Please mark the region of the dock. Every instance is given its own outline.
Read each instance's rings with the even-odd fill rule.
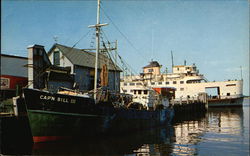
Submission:
[[[11,99],[10,99],[6,101],[1,101],[0,114],[0,154],[16,155],[17,154],[31,154],[33,142],[32,139],[32,135],[30,130],[28,118],[23,111],[25,108],[21,106],[17,106],[21,109],[17,110]]]
[[[200,93],[197,98],[196,100],[192,99],[183,101],[177,101],[173,99],[170,102],[174,109],[175,114],[174,118],[174,122],[179,122],[189,120],[189,118],[199,118],[205,115],[205,114],[208,109],[208,97],[206,93]]]

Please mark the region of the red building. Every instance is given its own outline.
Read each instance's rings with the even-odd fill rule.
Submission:
[[[4,54],[1,54],[1,76],[0,74],[1,82],[1,90],[0,99],[11,98],[9,97],[15,96],[17,86],[19,86],[19,88],[26,86],[28,83],[28,71],[27,67],[26,67],[28,63],[28,59],[25,57],[16,56]]]

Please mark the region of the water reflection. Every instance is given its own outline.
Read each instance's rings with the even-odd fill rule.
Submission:
[[[179,120],[174,123],[173,126],[160,127],[145,131],[130,132],[129,134],[124,134],[117,136],[107,136],[92,138],[82,138],[77,141],[72,141],[34,144],[32,153],[35,155],[110,155],[133,156],[149,156],[184,155],[249,155],[249,101],[244,100],[244,107],[228,108],[209,108],[208,112],[198,117],[196,114],[191,115],[184,120]]]
[[[196,121],[186,121],[175,125],[175,130],[176,140],[174,143],[173,153],[171,154],[178,155],[249,155],[249,101],[246,99],[243,107],[227,108],[209,108],[208,112],[207,112],[205,117],[200,120]]]
[[[171,146],[173,133],[174,131],[173,127],[166,127],[162,128],[155,128],[150,130],[138,132],[131,132],[130,134],[126,134],[117,136],[105,136],[93,138],[94,137],[88,138],[81,138],[84,140],[72,140],[64,142],[44,143],[37,143],[34,145],[33,152],[34,155],[69,155],[67,154],[74,155],[132,155],[140,155],[152,153],[156,153],[159,151],[163,152],[164,154],[168,154],[172,153],[172,148],[166,148],[167,146]],[[158,146],[163,145],[165,146]]]
[[[204,117],[197,118],[190,120],[191,116],[187,121],[178,122],[174,124],[173,129],[174,129],[174,133],[172,141],[174,141],[169,144],[158,144],[153,146],[153,149],[149,150],[152,145],[142,146],[140,150],[144,149],[144,151],[147,151],[147,155],[187,155],[249,155],[249,100],[244,100],[244,107],[226,108],[210,108]],[[167,153],[167,154],[162,152],[169,148],[171,152]],[[156,148],[158,147],[164,147],[162,148]]]

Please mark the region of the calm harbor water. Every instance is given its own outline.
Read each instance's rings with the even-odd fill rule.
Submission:
[[[172,126],[157,128],[140,132],[130,132],[132,133],[116,136],[106,136],[93,138],[82,138],[77,141],[69,141],[49,143],[37,143],[33,146],[32,155],[85,155],[89,156],[94,155],[100,155],[135,156],[151,156],[184,155],[199,155],[203,156],[218,155],[233,155],[249,156],[249,99],[244,99],[243,107],[223,108],[209,108],[208,112],[200,117],[195,116],[195,117],[188,118],[184,121],[174,123]]]
[[[202,155],[200,156],[209,155],[238,155],[245,156],[249,155],[249,99],[244,99],[243,107],[223,108],[209,108],[208,112],[203,116],[199,118],[191,119],[177,123],[170,127],[163,127],[141,132],[136,132],[129,134],[125,134],[122,136],[107,136],[100,138],[84,138],[79,141],[72,141],[52,143],[43,143],[35,144],[32,151],[32,154],[37,155],[109,155],[132,156],[155,156],[178,155]]]

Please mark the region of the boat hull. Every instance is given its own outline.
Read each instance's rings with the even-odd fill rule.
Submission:
[[[107,134],[118,134],[122,132],[129,132],[133,130],[141,130],[164,124],[169,124],[172,120],[174,113],[172,108],[163,109],[154,111],[133,109],[111,107],[109,103],[101,104],[94,104],[91,98],[80,97],[69,95],[54,94],[32,89],[25,89],[24,94],[25,102],[27,109],[29,120],[34,142],[54,141],[59,139],[76,138],[80,138],[84,136],[93,136]],[[73,103],[61,102],[58,98],[67,101],[76,101]]]
[[[32,110],[28,110],[28,114],[32,133],[34,142],[39,142],[52,141],[64,139],[69,139],[75,137],[87,136],[91,136],[105,133],[108,127],[108,120],[109,116],[103,116],[83,114],[79,114],[65,113],[45,111]]]
[[[225,107],[223,106],[231,107],[229,106],[234,107],[242,107],[243,103],[243,99],[245,98],[241,97],[240,98],[236,98],[220,99],[212,99],[208,100],[208,106],[211,107]]]

